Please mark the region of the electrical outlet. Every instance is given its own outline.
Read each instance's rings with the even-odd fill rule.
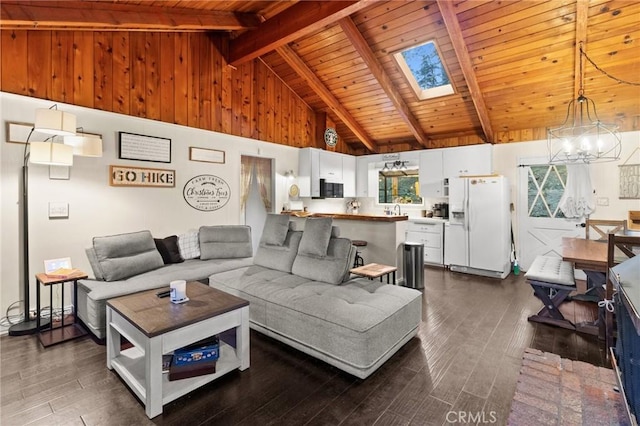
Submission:
[[[609,198],[607,197],[598,197],[597,200],[597,205],[600,206],[608,206],[609,204]]]

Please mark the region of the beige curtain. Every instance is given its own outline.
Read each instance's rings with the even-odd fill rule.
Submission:
[[[242,156],[241,159],[241,176],[240,189],[241,211],[244,211],[248,197],[253,173],[254,165],[254,157]]]
[[[263,158],[254,158],[254,166],[255,164],[257,182],[259,187],[260,194],[264,205],[267,212],[271,212],[272,206],[272,190],[271,192],[272,184],[271,159]]]
[[[241,180],[240,184],[241,210],[245,209],[252,181],[253,173],[255,169],[260,195],[267,212],[272,212],[272,180],[271,159],[246,156],[241,156]]]

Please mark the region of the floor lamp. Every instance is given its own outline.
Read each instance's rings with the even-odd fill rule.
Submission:
[[[22,230],[23,245],[22,250],[23,262],[22,266],[24,299],[24,318],[22,322],[12,325],[9,329],[9,336],[15,336],[33,334],[38,332],[36,319],[31,320],[29,315],[30,299],[29,243],[28,200],[28,163],[48,165],[58,165],[71,166],[73,162],[73,147],[62,143],[55,143],[53,140],[56,135],[69,136],[76,134],[76,120],[75,115],[54,109],[55,105],[48,109],[37,109],[35,123],[26,140],[25,144],[21,183],[22,197]],[[33,131],[53,135],[43,142],[30,142]],[[49,327],[48,321],[40,321],[40,328]],[[35,315],[41,315],[38,311]]]

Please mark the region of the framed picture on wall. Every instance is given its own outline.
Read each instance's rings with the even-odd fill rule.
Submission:
[[[166,138],[142,135],[124,132],[119,132],[119,147],[118,151],[120,159],[136,160],[167,163],[171,163],[171,139]]]
[[[196,147],[190,147],[189,156],[189,160],[195,161],[224,164],[225,162],[225,152],[220,150],[200,148]]]

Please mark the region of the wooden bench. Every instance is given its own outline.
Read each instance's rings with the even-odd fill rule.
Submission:
[[[527,283],[531,285],[535,294],[542,302],[544,306],[537,314],[528,317],[529,321],[544,323],[569,329],[576,330],[576,325],[564,317],[559,308],[572,291],[576,291],[576,286],[574,276],[574,268],[572,263],[564,261],[560,258],[545,256],[537,256],[525,275]]]

